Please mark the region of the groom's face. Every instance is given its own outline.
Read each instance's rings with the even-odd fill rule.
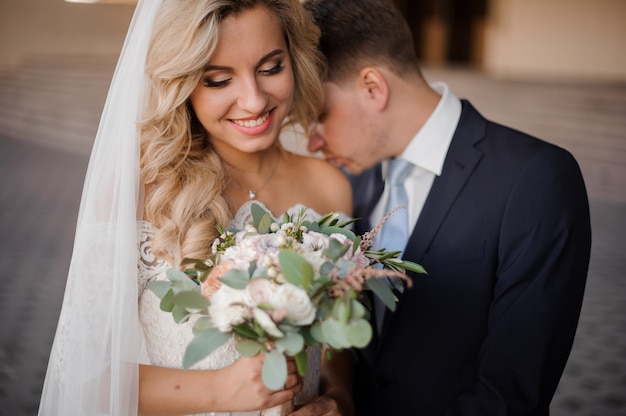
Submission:
[[[323,109],[317,124],[308,139],[308,150],[313,153],[318,152],[323,153],[325,159],[333,165],[344,168],[352,174],[359,174],[376,163],[378,153],[374,138],[376,129],[367,107],[363,101],[363,92],[355,80],[347,80],[340,83],[328,82],[324,84],[325,99]]]

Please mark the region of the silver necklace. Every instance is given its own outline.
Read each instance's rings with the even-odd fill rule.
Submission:
[[[272,178],[277,169],[280,159],[279,157],[270,174],[262,184],[255,189],[245,189],[236,184],[234,181],[230,180],[228,183],[237,189],[247,193],[250,200],[256,199],[258,192],[264,188],[269,182]]]

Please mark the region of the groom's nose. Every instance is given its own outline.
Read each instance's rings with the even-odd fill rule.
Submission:
[[[324,141],[322,137],[315,128],[309,135],[308,137],[307,148],[307,149],[310,153],[314,153],[321,150],[322,149],[324,145]]]

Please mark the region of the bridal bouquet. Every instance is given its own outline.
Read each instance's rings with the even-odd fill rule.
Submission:
[[[278,223],[260,205],[252,204],[252,223],[243,230],[219,230],[221,234],[213,243],[210,259],[186,259],[183,263],[194,266],[184,271],[170,268],[167,272],[168,281],[149,282],[149,287],[161,300],[161,309],[172,313],[176,322],[184,322],[194,316],[194,337],[186,349],[182,367],[189,368],[234,336],[237,341],[236,349],[244,356],[253,356],[260,352],[266,353],[262,373],[263,381],[270,389],[281,389],[287,376],[286,356],[294,357],[301,375],[305,374],[307,366],[306,346],[328,346],[338,350],[354,347],[361,348],[369,343],[372,333],[362,291],[370,290],[394,311],[396,299],[386,278],[401,279],[410,285],[411,281],[405,274],[405,270],[426,273],[420,265],[399,259],[399,252],[372,251],[369,242],[376,230],[358,237],[348,227],[354,220],[341,222],[336,214],[328,214],[315,221],[305,220],[307,210],[302,210],[296,218],[286,215]]]

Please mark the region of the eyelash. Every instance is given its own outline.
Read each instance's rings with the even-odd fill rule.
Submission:
[[[203,81],[204,86],[210,88],[222,88],[228,85],[230,79],[225,80],[221,81],[212,81],[209,77],[205,77]],[[275,75],[281,73],[285,68],[281,61],[274,66],[266,70],[261,70],[260,73],[267,76]]]
[[[278,62],[276,65],[271,68],[270,69],[261,71],[263,73],[267,75],[274,75],[279,73],[283,71],[284,69],[282,62]]]

